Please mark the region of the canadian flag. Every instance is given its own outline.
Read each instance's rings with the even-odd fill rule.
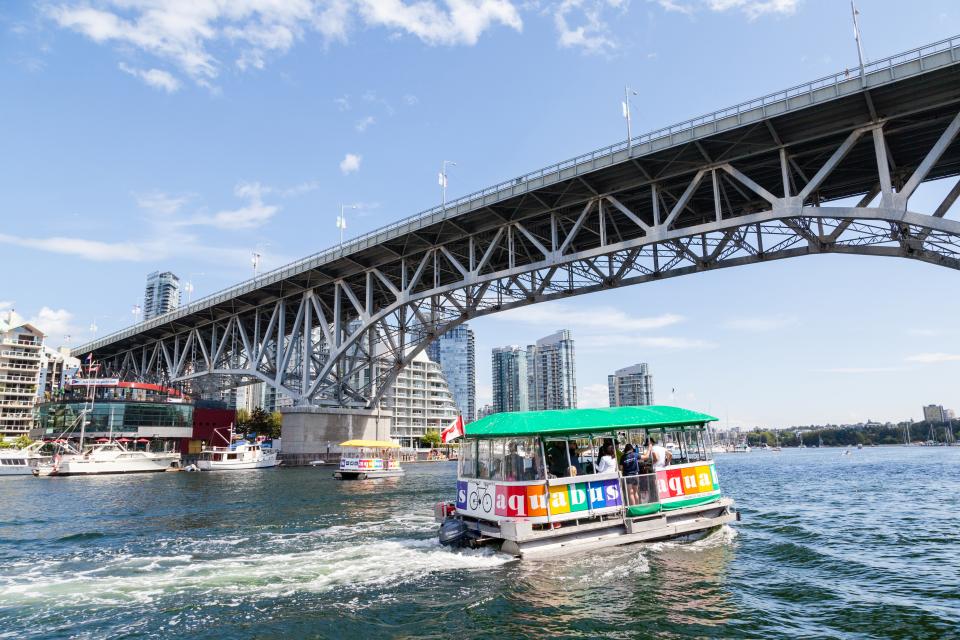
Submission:
[[[447,427],[441,432],[441,437],[442,443],[447,443],[459,437],[464,436],[464,424],[462,415],[458,415],[458,417]]]

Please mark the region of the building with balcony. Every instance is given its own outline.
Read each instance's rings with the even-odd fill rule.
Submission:
[[[0,438],[13,439],[29,433],[34,421],[34,413],[40,387],[40,379],[43,357],[43,347],[44,333],[25,321],[12,310],[5,313],[0,320]]]
[[[627,406],[641,406],[654,404],[653,378],[646,363],[639,363],[632,366],[623,368],[608,376],[609,407]]]
[[[576,373],[574,343],[571,332],[565,329],[538,340],[535,345],[529,345],[526,350],[527,362],[528,394],[529,410],[534,411],[577,408]]]
[[[401,371],[385,399],[385,404],[393,413],[390,430],[391,438],[406,448],[420,448],[421,439],[427,431],[441,431],[455,420],[458,414],[458,408],[439,364],[430,360],[425,353],[421,352]]]
[[[466,324],[461,324],[445,333],[427,347],[427,355],[433,361],[439,364],[458,408],[466,424],[476,420],[476,379],[475,338],[473,330]]]
[[[171,272],[156,272],[148,274],[145,289],[143,311],[143,319],[147,320],[164,314],[178,308],[180,301],[180,282],[178,277]]]
[[[527,351],[522,347],[513,345],[494,348],[492,352],[492,382],[493,392],[492,413],[512,412],[529,410],[528,392],[529,388],[527,368],[528,364]]]

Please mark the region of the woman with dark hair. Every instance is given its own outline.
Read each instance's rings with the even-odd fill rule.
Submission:
[[[616,456],[613,444],[604,444],[600,450],[600,458],[595,473],[607,473],[616,469]]]

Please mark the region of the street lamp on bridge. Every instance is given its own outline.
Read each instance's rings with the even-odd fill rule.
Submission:
[[[345,205],[341,203],[340,206],[340,214],[337,219],[336,225],[339,230],[340,236],[340,246],[342,247],[344,239],[344,231],[347,225],[345,215],[345,209],[358,209],[357,205]]]
[[[446,200],[447,176],[447,166],[457,166],[456,162],[447,160],[443,160],[441,170],[438,177],[441,188],[442,202],[442,209],[445,210]]]

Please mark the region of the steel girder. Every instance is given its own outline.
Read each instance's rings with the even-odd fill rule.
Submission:
[[[943,217],[960,194],[959,181],[935,210],[925,213],[909,210],[910,199],[920,184],[932,177],[956,176],[956,152],[946,164],[944,158],[960,131],[960,112],[942,116],[945,125],[936,139],[927,139],[923,152],[896,163],[888,145],[888,131],[910,129],[910,123],[877,120],[806,153],[806,172],[786,144],[765,164],[751,164],[762,179],[747,174],[736,161],[713,161],[704,149],[700,165],[688,168],[686,182],[667,185],[648,178],[630,189],[603,192],[584,181],[582,197],[570,199],[567,186],[563,206],[551,206],[541,194],[513,216],[491,208],[488,225],[467,230],[452,222],[431,239],[421,238],[410,250],[376,266],[363,266],[341,276],[330,272],[313,284],[217,315],[198,325],[174,327],[166,334],[104,357],[109,372],[123,377],[185,383],[200,392],[262,381],[291,396],[297,403],[375,407],[401,370],[426,346],[449,329],[472,318],[540,302],[703,271],[821,253],[841,253],[909,258],[960,269],[960,222]],[[823,184],[841,182],[854,156],[859,181],[869,164],[876,182],[852,207],[824,203]],[[810,170],[810,155],[817,154],[816,171]]]

